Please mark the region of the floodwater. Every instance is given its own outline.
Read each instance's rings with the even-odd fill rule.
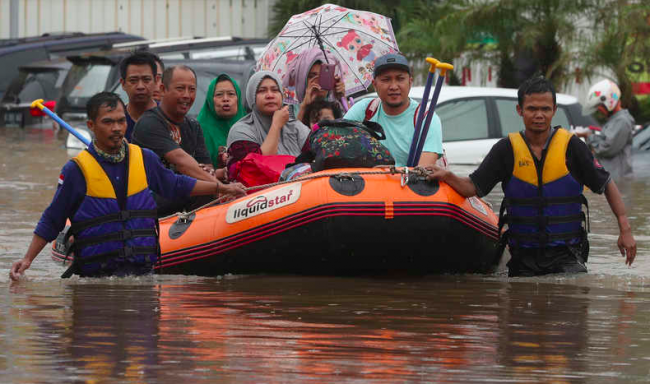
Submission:
[[[591,219],[589,275],[558,275],[535,278],[508,278],[502,274],[377,278],[349,278],[252,275],[205,278],[186,276],[152,276],[139,278],[59,279],[64,268],[51,261],[48,247],[34,262],[25,279],[11,285],[7,276],[10,265],[24,254],[42,210],[50,203],[60,169],[69,156],[49,130],[26,134],[16,129],[0,129],[0,284],[4,290],[0,304],[0,383],[118,382],[123,383],[191,382],[196,383],[303,383],[307,382],[384,383],[438,382],[455,383],[605,383],[650,382],[650,230],[649,211],[650,154],[635,157],[636,179],[622,186],[639,250],[633,267],[625,266],[615,244],[618,233],[616,223],[604,197],[590,194]],[[499,190],[488,198],[498,208]]]

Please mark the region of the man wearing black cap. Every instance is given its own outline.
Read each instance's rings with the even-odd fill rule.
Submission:
[[[397,166],[406,166],[413,136],[418,105],[416,101],[408,97],[413,81],[407,59],[399,54],[387,54],[376,59],[373,76],[373,85],[380,99],[366,98],[353,105],[343,118],[350,120],[359,121],[368,120],[379,123],[384,129],[387,138],[383,143],[390,151],[394,158]],[[425,166],[434,165],[439,157],[442,156],[442,142],[441,123],[439,117],[434,114],[425,142],[418,166]]]

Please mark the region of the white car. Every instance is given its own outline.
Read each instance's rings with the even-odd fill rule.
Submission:
[[[444,86],[441,90],[435,111],[441,119],[443,134],[443,146],[450,164],[479,164],[498,140],[506,136],[511,132],[517,132],[524,129],[522,118],[517,114],[516,107],[518,101],[516,89],[500,88],[452,86]],[[552,123],[553,126],[559,125],[568,129],[579,127],[586,127],[598,124],[591,116],[582,116],[582,107],[576,98],[570,95],[556,94],[558,109]],[[424,92],[424,87],[412,87],[409,96],[419,102]],[[375,93],[371,93],[358,98],[377,97]],[[432,88],[430,96],[434,93]]]

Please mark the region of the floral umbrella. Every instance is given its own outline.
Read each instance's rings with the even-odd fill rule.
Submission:
[[[375,59],[385,54],[398,52],[398,48],[389,18],[370,12],[353,10],[330,4],[326,4],[312,10],[291,17],[278,36],[269,43],[257,64],[257,70],[265,70],[272,71],[284,78],[289,65],[302,51],[316,46],[330,53],[339,60],[347,96],[368,88],[371,83]],[[287,87],[285,91],[285,101],[295,104],[295,88]]]

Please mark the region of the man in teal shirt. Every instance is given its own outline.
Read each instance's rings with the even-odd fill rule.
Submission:
[[[372,98],[363,99],[352,106],[343,118],[356,121],[364,121],[370,116],[369,120],[380,124],[384,129],[386,139],[383,143],[390,151],[396,162],[396,166],[406,166],[413,136],[418,102],[408,97],[413,80],[408,62],[404,56],[397,54],[387,54],[376,59],[373,77],[373,84],[381,102],[373,102]],[[418,166],[432,166],[443,155],[441,122],[438,116],[434,113]]]

